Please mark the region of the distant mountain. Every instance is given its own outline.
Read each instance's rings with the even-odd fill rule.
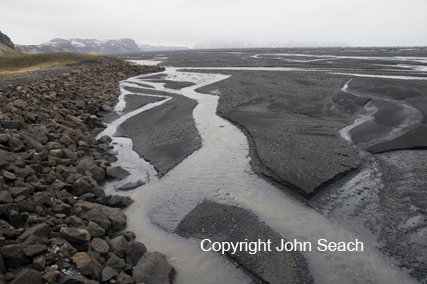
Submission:
[[[18,45],[18,48],[25,54],[43,53],[62,52],[73,52],[95,54],[117,54],[136,53],[144,51],[171,50],[180,49],[184,49],[187,47],[160,46],[142,45],[138,46],[134,40],[126,38],[127,39],[109,40],[85,39],[72,38],[68,39],[55,38],[48,42],[40,45]]]
[[[0,55],[13,55],[20,54],[19,50],[16,49],[14,44],[8,36],[0,31]]]
[[[172,46],[155,46],[149,45],[143,44],[145,45],[138,45],[139,48],[143,51],[158,51],[175,50],[180,50],[189,49],[188,47]]]
[[[60,52],[74,52],[94,54],[113,54],[134,53],[141,52],[134,40],[130,39],[107,40],[87,39],[81,39],[75,38],[67,39],[55,38],[48,42],[40,45],[19,45],[18,48],[25,54],[43,53]]]
[[[263,42],[241,41],[204,41],[196,44],[192,49],[216,49],[239,48],[281,48],[304,47],[310,48],[319,47],[345,47],[349,46],[345,43],[337,42],[305,42],[285,41]]]

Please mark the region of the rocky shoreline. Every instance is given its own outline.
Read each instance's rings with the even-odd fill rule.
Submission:
[[[135,233],[126,231],[126,215],[120,210],[134,202],[130,197],[106,195],[100,186],[108,179],[118,178],[127,171],[109,164],[117,158],[111,152],[111,137],[105,136],[97,140],[91,134],[106,126],[101,119],[104,114],[112,111],[120,94],[119,81],[137,75],[162,71],[161,67],[132,65],[109,58],[107,64],[81,65],[42,74],[29,78],[0,81],[0,253],[0,283],[28,283],[28,279],[35,283],[169,283],[173,281],[175,269],[167,263],[165,256],[156,252],[148,252],[143,244],[135,240]]]

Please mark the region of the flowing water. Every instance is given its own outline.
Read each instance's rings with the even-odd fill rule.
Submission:
[[[168,256],[168,260],[177,270],[176,283],[251,283],[249,278],[217,253],[205,252],[200,249],[200,240],[182,238],[172,232],[185,215],[204,199],[240,206],[250,210],[269,226],[288,240],[296,240],[302,242],[311,242],[313,246],[311,251],[302,252],[309,265],[310,271],[316,283],[413,283],[410,278],[379,252],[360,236],[332,223],[328,219],[281,190],[256,176],[250,168],[247,139],[237,127],[216,115],[218,96],[197,93],[194,89],[223,80],[227,80],[228,76],[217,74],[195,73],[168,68],[163,73],[167,80],[192,82],[196,84],[178,91],[164,88],[163,84],[145,80],[143,76],[133,78],[121,83],[125,85],[138,81],[162,91],[181,94],[198,102],[193,114],[199,132],[203,140],[203,146],[183,161],[160,180],[155,178],[151,167],[132,151],[132,142],[125,138],[112,137],[119,159],[117,163],[133,172],[130,178],[134,180],[143,178],[148,170],[150,177],[149,183],[132,191],[122,193],[114,192],[114,184],[107,184],[106,193],[130,195],[136,202],[126,210],[128,221],[128,229],[135,232],[139,240],[145,244],[150,251],[158,251]],[[320,238],[335,242],[353,242],[357,239],[365,244],[363,252],[345,252],[317,251],[317,242]],[[137,110],[112,123],[101,135],[107,134],[112,136],[117,126],[126,119],[143,110]],[[145,109],[159,105],[163,102],[146,105]]]

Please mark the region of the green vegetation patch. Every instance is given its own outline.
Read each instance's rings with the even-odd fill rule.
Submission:
[[[85,54],[66,52],[62,52],[60,53],[50,53],[36,54],[18,55],[0,56],[0,78],[7,78],[25,75],[29,73],[48,69],[64,67],[74,64],[95,62],[93,63],[101,63],[102,61],[99,55]]]

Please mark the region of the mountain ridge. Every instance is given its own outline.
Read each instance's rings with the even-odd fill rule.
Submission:
[[[21,52],[25,54],[47,53],[56,52],[72,52],[93,54],[108,55],[136,53],[147,51],[164,50],[185,49],[185,47],[162,46],[140,45],[138,46],[134,40],[129,38],[126,38],[111,40],[85,39],[75,38],[64,39],[60,38],[56,38],[39,45],[17,45]]]

